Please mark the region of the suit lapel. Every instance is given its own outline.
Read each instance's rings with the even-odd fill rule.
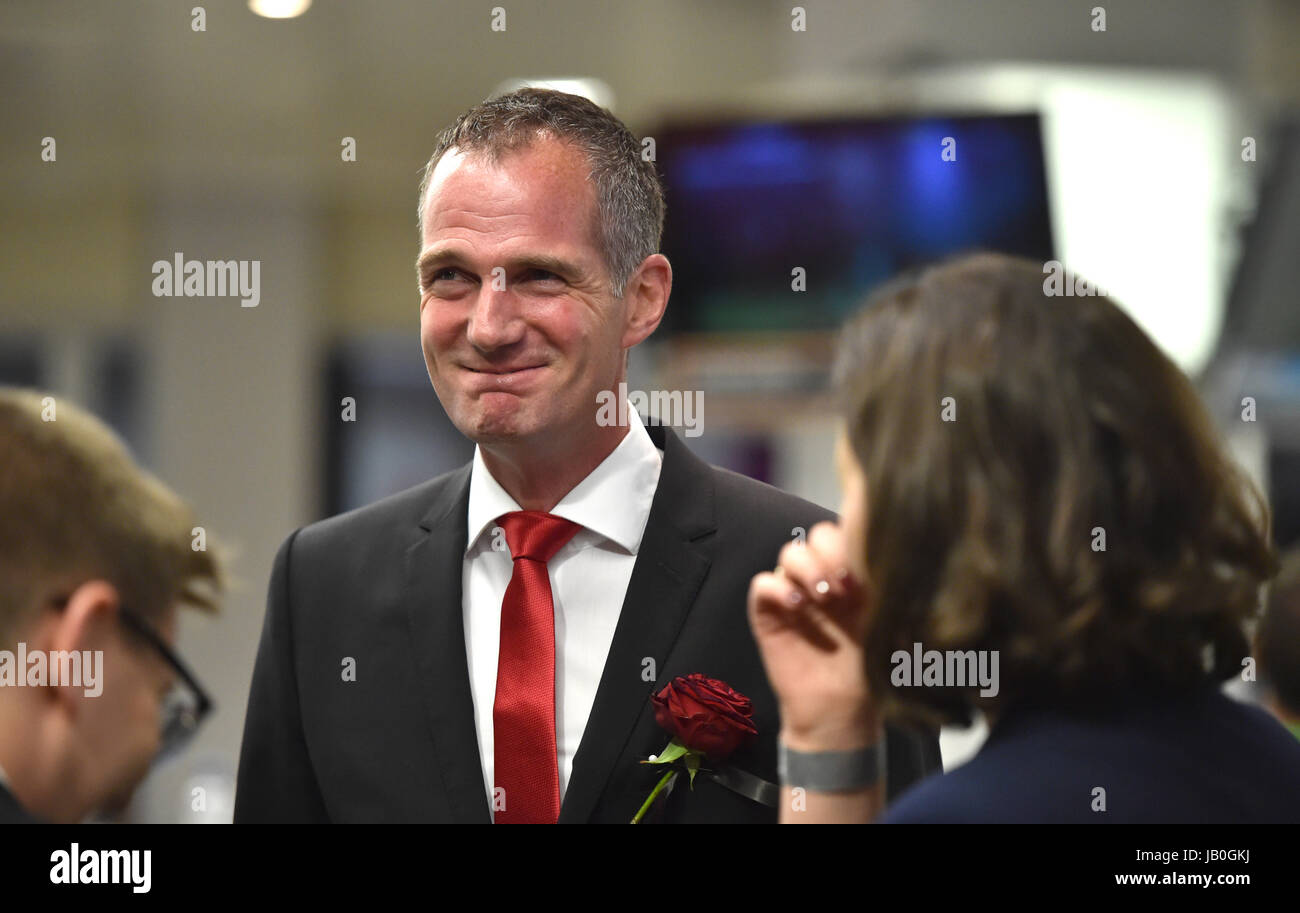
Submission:
[[[715,530],[712,474],[708,466],[692,454],[670,429],[647,422],[647,431],[664,452],[660,479],[595,700],[577,752],[559,818],[560,823],[587,822],[637,723],[658,683],[641,679],[645,657],[653,659],[657,670],[663,669],[711,563],[711,551],[702,539]]]
[[[467,510],[470,470],[468,464],[450,478],[420,524],[419,540],[406,551],[406,603],[411,632],[411,644],[441,775],[455,823],[491,823],[479,754],[469,678],[463,618],[462,574],[467,535]]]
[[[646,430],[665,453],[659,483],[596,696],[573,766],[559,822],[587,822],[657,684],[642,680],[645,657],[653,658],[657,670],[663,670],[712,560],[706,537],[715,530],[712,470],[691,453],[671,430],[647,421]],[[479,756],[464,632],[462,580],[470,469],[469,464],[450,477],[420,524],[418,539],[407,551],[405,596],[413,654],[441,777],[455,823],[489,823],[491,819]]]

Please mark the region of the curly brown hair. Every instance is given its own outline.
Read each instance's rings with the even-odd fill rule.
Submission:
[[[1044,286],[1044,264],[993,254],[975,254],[896,280],[873,295],[843,333],[836,369],[848,441],[867,479],[866,562],[876,608],[865,642],[869,681],[887,715],[933,724],[969,723],[976,708],[996,718],[1010,706],[1039,702],[1085,710],[1135,690],[1173,693],[1238,674],[1248,649],[1243,623],[1257,608],[1261,585],[1277,570],[1266,501],[1221,449],[1210,417],[1189,380],[1115,303],[1103,296],[1053,297]],[[918,644],[935,651],[998,651],[1000,682],[996,696],[979,697],[979,687],[905,688],[890,685],[891,657]]]

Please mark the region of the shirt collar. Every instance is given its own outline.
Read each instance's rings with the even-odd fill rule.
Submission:
[[[638,413],[628,405],[628,432],[616,448],[549,512],[578,524],[613,542],[629,554],[637,554],[657,485],[663,456],[651,439]],[[486,467],[480,448],[476,444],[469,487],[467,555],[502,514],[522,509],[501,486]]]

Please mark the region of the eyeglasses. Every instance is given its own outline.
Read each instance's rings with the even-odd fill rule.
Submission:
[[[118,611],[124,626],[152,646],[176,673],[177,681],[163,699],[160,714],[160,747],[155,760],[162,760],[175,755],[188,744],[213,708],[213,701],[179,657],[153,629],[148,623],[129,609],[123,607]]]
[[[122,605],[118,614],[125,628],[132,634],[144,641],[158,653],[176,674],[176,682],[162,700],[160,711],[160,746],[155,758],[155,762],[172,757],[186,747],[203,722],[214,708],[214,703],[185,664],[158,633],[141,616]],[[60,609],[65,608],[70,596],[53,599],[54,605]]]

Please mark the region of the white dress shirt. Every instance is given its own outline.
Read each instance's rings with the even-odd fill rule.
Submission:
[[[590,714],[658,484],[663,455],[650,438],[634,408],[628,405],[628,432],[615,450],[549,512],[583,527],[547,563],[555,614],[555,679],[557,760],[561,801],[566,792],[574,758]],[[473,699],[477,736],[490,810],[494,783],[494,708],[499,654],[501,607],[514,565],[508,549],[493,550],[493,530],[500,515],[522,509],[489,472],[476,446],[469,487],[467,547],[463,565],[463,606],[470,685]]]

